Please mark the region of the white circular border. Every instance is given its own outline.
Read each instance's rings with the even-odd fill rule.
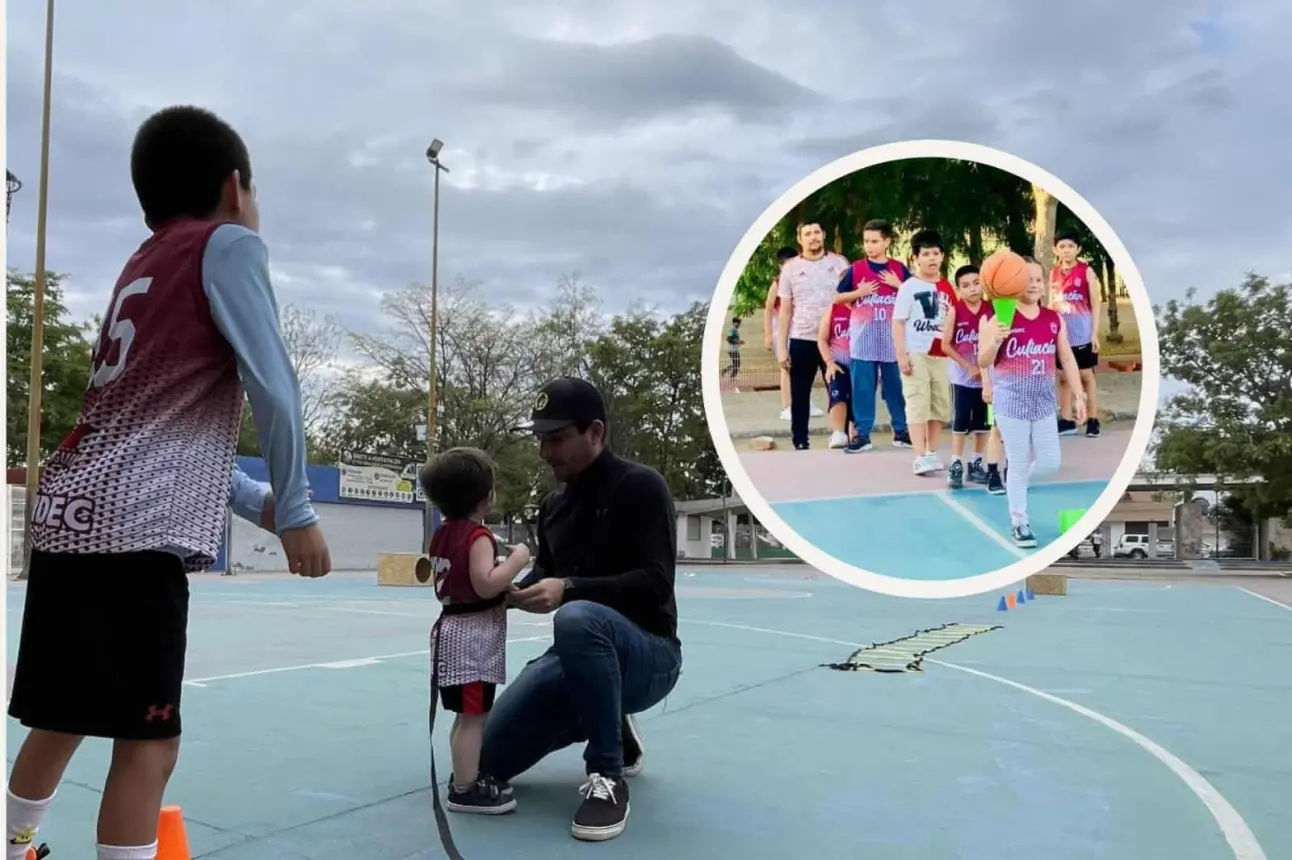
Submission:
[[[1080,537],[1094,531],[1108,516],[1133,479],[1150,445],[1159,397],[1160,377],[1159,343],[1152,306],[1135,263],[1114,230],[1090,204],[1065,183],[1043,169],[1016,156],[986,146],[950,140],[921,140],[890,143],[862,150],[825,165],[791,187],[757,218],[733,251],[717,285],[708,316],[702,353],[703,396],[709,429],[721,461],[736,493],[753,515],[793,553],[822,572],[848,584],[889,596],[934,599],[972,596],[1011,586],[1053,565],[1080,543]],[[1069,533],[1003,569],[960,579],[940,581],[909,580],[879,574],[845,563],[803,539],[778,516],[746,475],[729,431],[722,405],[720,376],[721,342],[727,311],[742,272],[763,239],[799,203],[818,190],[850,174],[882,163],[915,158],[940,158],[972,161],[1000,168],[1046,189],[1086,224],[1109,252],[1129,293],[1139,329],[1143,372],[1139,410],[1126,453],[1103,493]]]

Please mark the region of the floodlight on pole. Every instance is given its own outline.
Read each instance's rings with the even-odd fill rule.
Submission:
[[[425,152],[428,162],[434,167],[433,196],[432,252],[431,284],[430,339],[426,441],[427,463],[435,454],[437,430],[437,396],[438,378],[437,355],[438,323],[438,242],[439,226],[440,172],[449,173],[448,168],[441,162],[439,157],[444,145],[442,140],[434,138]],[[434,530],[432,501],[428,498],[424,500],[425,506],[423,547],[427,548]]]

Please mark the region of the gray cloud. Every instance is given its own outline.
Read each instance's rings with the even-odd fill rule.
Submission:
[[[614,311],[640,300],[672,310],[708,296],[735,243],[764,207],[815,167],[868,145],[910,138],[956,137],[1009,150],[1058,174],[1100,210],[1133,252],[1155,300],[1234,284],[1247,269],[1286,274],[1292,166],[1283,154],[1292,96],[1280,83],[1292,75],[1283,45],[1292,33],[1292,12],[1276,0],[1241,0],[1215,14],[1211,5],[1107,2],[1057,9],[1020,0],[880,0],[853,8],[816,0],[787,5],[769,0],[636,3],[586,0],[486,1],[467,7],[438,0],[316,1],[304,6],[241,1],[181,8],[163,0],[84,5],[59,19],[48,263],[73,275],[71,303],[79,317],[98,312],[121,264],[144,234],[127,175],[129,141],[138,122],[154,108],[181,101],[209,105],[239,127],[253,151],[263,217],[282,300],[343,314],[347,324],[369,331],[381,325],[378,294],[429,278],[432,174],[422,154],[432,136],[446,140],[441,233],[441,278],[472,278],[502,301],[538,305],[563,273],[579,271]],[[29,270],[34,254],[43,14],[34,6],[9,9],[9,165],[27,184],[16,200],[8,244],[9,264]],[[147,52],[121,54],[126,42],[151,46]]]

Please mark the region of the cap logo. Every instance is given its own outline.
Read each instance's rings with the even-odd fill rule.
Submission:
[[[534,410],[540,412],[544,410],[548,404],[549,400],[547,392],[540,392],[537,396],[534,405]]]

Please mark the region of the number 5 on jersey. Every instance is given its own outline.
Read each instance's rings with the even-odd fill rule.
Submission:
[[[122,318],[122,309],[126,300],[132,296],[147,294],[152,284],[152,277],[138,279],[124,286],[119,292],[104,330],[105,336],[101,336],[92,364],[91,388],[102,388],[117,378],[124,372],[129,351],[136,334],[135,324],[128,318]],[[116,361],[110,364],[106,362],[114,342],[118,345]]]

